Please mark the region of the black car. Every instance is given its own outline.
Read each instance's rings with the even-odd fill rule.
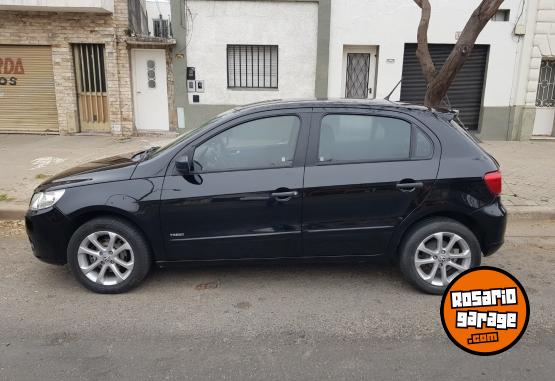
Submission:
[[[503,244],[507,213],[500,202],[501,176],[497,162],[478,145],[469,133],[456,122],[457,114],[389,101],[312,101],[271,101],[234,109],[215,118],[199,129],[183,135],[166,147],[150,149],[139,153],[98,160],[64,172],[40,185],[34,193],[26,219],[26,227],[35,255],[43,261],[56,264],[68,264],[76,278],[88,289],[102,293],[123,292],[138,284],[147,274],[152,263],[162,266],[177,264],[271,261],[365,261],[375,258],[389,258],[399,262],[402,272],[411,283],[425,292],[440,294],[457,274],[480,264],[482,257],[493,253]]]

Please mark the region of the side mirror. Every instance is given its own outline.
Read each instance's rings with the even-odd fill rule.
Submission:
[[[191,170],[188,155],[183,155],[177,158],[175,163],[177,171],[179,171],[181,174],[186,175],[190,174]]]

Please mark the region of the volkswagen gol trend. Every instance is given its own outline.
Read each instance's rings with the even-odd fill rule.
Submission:
[[[144,279],[153,263],[162,266],[177,264],[270,261],[364,261],[378,257],[396,260],[407,280],[424,292],[440,294],[460,272],[479,265],[482,257],[493,253],[503,244],[507,213],[500,202],[501,178],[498,165],[457,122],[455,114],[395,102],[329,101],[266,102],[235,109],[218,116],[199,129],[185,134],[167,146],[138,153],[98,160],[66,171],[43,183],[35,190],[26,219],[26,229],[36,256],[45,262],[68,265],[78,281],[88,289],[101,293],[117,293],[127,291]]]

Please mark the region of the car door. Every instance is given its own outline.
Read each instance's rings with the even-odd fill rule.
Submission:
[[[381,111],[372,112],[363,109],[322,109],[314,111],[305,174],[303,209],[303,243],[305,256],[326,256],[375,255],[384,253],[393,231],[424,199],[431,189],[438,172],[440,153],[439,141],[432,133],[414,119],[400,113]]]
[[[311,116],[309,109],[266,112],[240,118],[227,123],[197,139],[175,157],[188,154],[194,161],[193,174],[185,176],[177,172],[172,162],[165,178],[161,201],[161,213],[162,229],[166,239],[167,260],[195,260],[256,259],[299,256],[302,250],[301,237],[302,190],[304,164]]]

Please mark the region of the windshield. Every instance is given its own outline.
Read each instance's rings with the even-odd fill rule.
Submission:
[[[197,133],[207,129],[213,125],[217,121],[227,115],[233,111],[233,109],[220,114],[213,118],[209,120],[199,127],[199,128],[187,131],[182,134],[174,140],[168,144],[162,147],[158,147],[150,152],[149,157],[154,157],[172,148],[188,138],[193,135]]]

